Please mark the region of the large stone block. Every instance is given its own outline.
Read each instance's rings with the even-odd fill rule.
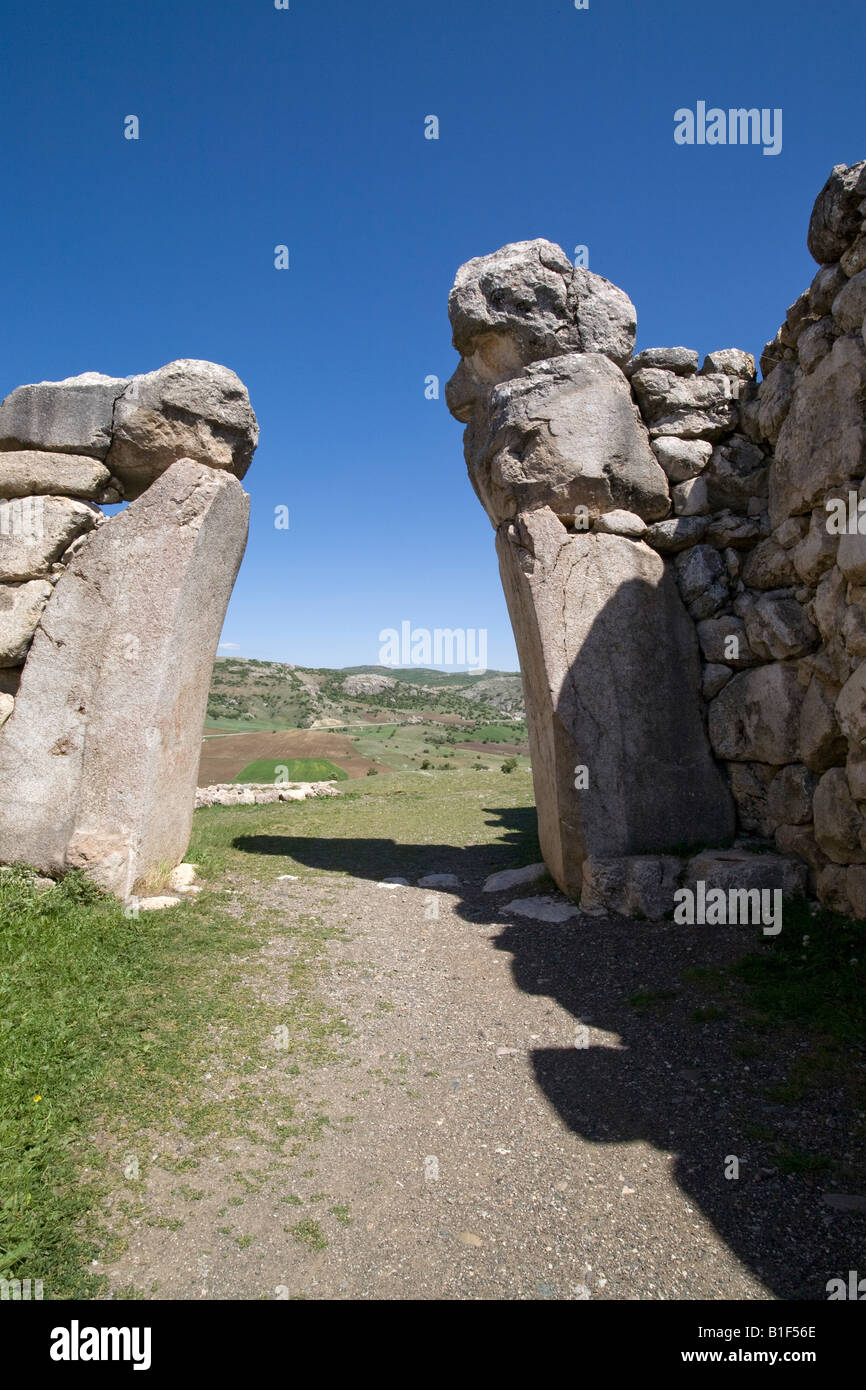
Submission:
[[[711,756],[700,714],[700,665],[695,634],[680,600],[673,575],[659,555],[644,544],[613,535],[569,533],[549,509],[540,509],[521,516],[516,524],[501,527],[497,539],[501,574],[521,661],[542,849],[546,863],[561,889],[572,897],[581,892],[583,860],[664,853],[686,843],[724,839],[734,832],[734,808],[721,772]],[[581,766],[587,769],[588,786],[579,786]]]
[[[813,800],[814,832],[819,847],[832,862],[843,864],[866,862],[866,854],[860,842],[860,832],[864,822],[851,795],[845,769],[835,766],[824,773],[816,787]]]
[[[248,499],[232,474],[183,459],[173,464],[138,501],[100,527],[59,578],[35,634],[12,713],[0,736],[0,861],[24,861],[52,875],[79,866],[106,889],[125,897],[149,876],[168,871],[181,860],[188,844],[209,680],[223,618],[247,537]]]
[[[684,880],[686,886],[694,889],[698,882],[704,882],[708,888],[759,890],[779,890],[787,897],[801,896],[805,893],[807,874],[806,865],[792,858],[772,853],[752,853],[748,849],[735,847],[729,850],[702,852],[689,861]]]
[[[485,433],[473,450],[474,433],[468,430],[467,459],[473,484],[495,526],[515,518],[520,512],[544,505],[561,517],[573,518],[578,507],[587,506],[590,515],[614,509],[626,509],[649,521],[666,516],[670,507],[666,476],[655,458],[622,372],[604,355],[575,353],[542,361],[527,368],[522,376],[492,388]]]
[[[246,389],[235,373],[223,366],[204,361],[181,359],[150,373],[132,378],[118,399],[114,411],[112,443],[107,465],[122,483],[127,497],[136,497],[179,458],[188,458],[243,478],[250,464],[258,439],[258,426]]]
[[[674,896],[684,861],[674,856],[653,855],[600,860],[586,859],[583,865],[583,883],[580,904],[581,910],[593,916],[609,911],[625,916],[658,921],[671,914],[674,906]]]
[[[96,527],[100,514],[94,507],[71,498],[38,496],[12,499],[0,503],[0,582],[16,582],[47,576],[54,562],[59,559],[73,540]]]
[[[788,516],[803,512],[822,502],[825,489],[862,476],[866,465],[866,418],[863,405],[866,398],[866,350],[857,336],[838,338],[831,351],[809,376],[802,377],[794,393],[792,403],[779,436],[774,460],[770,468],[769,505],[772,526],[779,526]]]
[[[560,247],[543,239],[510,244],[490,255],[471,260],[459,269],[449,300],[454,346],[465,358],[470,377],[490,385],[517,375],[524,365],[573,351],[607,354],[622,367],[631,357],[637,327],[634,307],[626,294],[607,280],[584,269],[575,269]]]
[[[866,195],[866,160],[851,166],[839,165],[835,166],[815,202],[810,219],[808,234],[808,248],[815,260],[823,266],[838,261],[859,231],[862,219],[859,204]]]
[[[732,679],[709,706],[709,736],[715,754],[726,761],[752,761],[766,764],[783,765],[797,761],[799,716],[805,693],[798,681],[795,666],[789,663],[775,662],[741,672]]]
[[[0,450],[17,450],[26,449],[84,455],[104,460],[111,442],[112,420],[115,402],[129,380],[108,377],[98,373],[86,373],[57,382],[46,382],[18,387],[0,403]]]
[[[87,456],[34,450],[0,452],[0,497],[5,499],[54,494],[84,498],[95,498],[109,485],[110,477],[108,469],[96,459]]]
[[[0,668],[13,668],[22,665],[45,604],[52,594],[52,585],[43,579],[15,585],[0,585]]]
[[[737,399],[740,383],[724,373],[684,377],[677,373],[656,368],[647,368],[633,373],[631,382],[652,437],[673,435],[690,439],[702,438],[708,440],[718,439],[733,429],[737,421]]]

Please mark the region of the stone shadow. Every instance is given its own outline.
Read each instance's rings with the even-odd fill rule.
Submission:
[[[759,928],[694,927],[583,916],[559,926],[521,919],[503,927],[503,907],[514,898],[550,892],[549,886],[525,886],[495,895],[480,891],[486,875],[538,859],[534,808],[486,808],[504,829],[504,842],[481,846],[410,844],[384,838],[323,838],[302,835],[240,836],[233,843],[239,850],[290,858],[309,867],[377,881],[398,874],[413,883],[426,874],[448,872],[460,878],[457,911],[469,924],[498,926],[496,949],[511,952],[514,981],[524,993],[547,995],[589,1030],[588,1047],[539,1047],[530,1056],[538,1088],[572,1131],[594,1144],[647,1142],[672,1156],[671,1174],[690,1201],[706,1215],[730,1250],[778,1298],[824,1300],[827,1280],[862,1266],[866,1215],[833,1211],[821,1202],[828,1181],[817,1174],[784,1172],[773,1162],[772,1145],[842,1156],[851,1146],[849,1117],[841,1096],[828,1090],[797,1103],[780,1103],[769,1094],[784,1081],[801,1042],[792,1027],[790,1054],[772,1043],[743,1056],[737,1014],[700,1019],[695,1010],[713,1003],[705,987],[687,978],[689,967],[727,966],[760,944]],[[726,1161],[731,1154],[741,1161],[738,1180],[725,1178]],[[642,1201],[639,1170],[633,1175],[634,1202]]]

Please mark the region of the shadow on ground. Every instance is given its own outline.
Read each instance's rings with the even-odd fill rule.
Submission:
[[[714,1010],[707,986],[689,977],[692,969],[728,965],[759,944],[758,928],[691,927],[582,916],[558,926],[522,918],[502,927],[507,902],[539,892],[533,885],[501,894],[483,894],[482,881],[494,871],[538,860],[535,808],[487,809],[503,832],[497,844],[476,846],[402,844],[393,840],[283,836],[238,836],[233,845],[244,852],[288,857],[307,867],[376,880],[399,875],[412,882],[429,873],[454,873],[461,881],[456,911],[470,923],[496,925],[495,947],[511,953],[514,981],[523,992],[551,997],[574,1017],[576,1041],[585,1042],[578,1025],[589,1027],[589,1045],[537,1050],[530,1055],[537,1085],[571,1130],[589,1142],[619,1144],[646,1141],[672,1155],[671,1174],[740,1261],[779,1298],[826,1300],[826,1281],[857,1269],[866,1274],[866,1214],[833,1210],[822,1201],[825,1191],[841,1191],[828,1172],[788,1172],[810,1154],[820,1154],[840,1165],[853,1158],[852,1117],[842,1093],[826,1087],[797,1101],[772,1098],[808,1045],[793,1028],[788,1038],[744,1034],[745,1009],[737,1004]],[[689,1239],[679,1244],[674,1236],[670,1248],[688,1260]],[[739,1160],[739,1179],[725,1178],[732,1157]],[[592,1030],[618,1037],[600,1039]]]

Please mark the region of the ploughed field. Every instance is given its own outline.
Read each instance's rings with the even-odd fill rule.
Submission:
[[[371,775],[469,768],[479,770],[499,767],[504,757],[516,757],[521,765],[529,765],[525,726],[479,722],[465,729],[443,727],[440,722],[397,722],[354,725],[340,731],[317,729],[254,730],[229,735],[209,725],[205,727],[198,781],[200,786],[236,781],[251,782],[273,782],[276,767],[288,766],[288,772],[280,775],[280,780],[301,781],[356,779]]]
[[[327,760],[351,779],[365,777],[373,765],[381,773],[389,770],[385,765],[376,763],[358,753],[348,735],[314,730],[287,730],[283,731],[258,731],[244,734],[204,737],[197,784],[204,786],[234,781],[252,764],[262,762],[285,764],[295,760]],[[269,777],[263,778],[246,776],[245,780],[273,780]]]

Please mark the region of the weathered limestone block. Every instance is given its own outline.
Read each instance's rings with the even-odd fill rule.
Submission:
[[[789,663],[776,662],[744,671],[735,676],[709,706],[709,737],[716,756],[727,761],[747,761],[781,765],[797,761],[799,716],[805,693],[798,681],[795,666]]]
[[[657,855],[601,859],[585,859],[583,866],[583,881],[580,902],[581,910],[591,915],[609,911],[625,916],[658,921],[670,915],[675,905],[674,896],[684,861],[676,857]]]
[[[0,691],[0,728],[4,725],[10,716],[14,707],[14,697],[6,692]]]
[[[74,539],[93,529],[97,524],[100,514],[94,507],[72,498],[39,496],[20,498],[0,502],[0,582],[18,582],[48,575],[54,562],[63,554]]]
[[[628,374],[650,367],[671,371],[679,375],[693,375],[697,372],[699,359],[697,351],[680,346],[675,347],[660,347],[645,349],[636,355],[628,365]]]
[[[245,386],[230,368],[204,361],[181,359],[150,373],[132,378],[117,400],[114,410],[112,442],[107,461],[112,473],[121,481],[127,497],[136,497],[179,458],[186,457],[243,478],[251,462],[258,439],[258,426]]]
[[[726,765],[733,797],[737,808],[740,829],[767,837],[772,834],[773,829],[769,812],[769,794],[778,770],[775,766],[756,763],[739,763],[733,762]]]
[[[590,515],[621,508],[653,521],[666,515],[670,506],[666,479],[649,446],[647,436],[621,371],[605,356],[598,354],[569,354],[533,364],[518,378],[493,387],[485,422],[487,429],[476,450],[471,451],[467,440],[467,460],[473,484],[495,526],[523,511],[546,504],[560,517],[573,518],[577,507],[586,506]]]
[[[815,275],[808,291],[810,307],[813,314],[819,319],[829,314],[833,301],[846,282],[847,277],[840,264],[836,263],[822,266]]]
[[[183,458],[172,465],[138,501],[103,525],[60,577],[36,631],[13,710],[0,739],[0,862],[24,861],[51,875],[78,866],[106,889],[126,898],[149,874],[173,868],[182,858],[188,844],[208,687],[221,625],[247,537],[248,499],[232,474]]]
[[[718,439],[733,429],[737,420],[738,381],[723,373],[685,377],[677,373],[657,368],[646,368],[633,373],[631,382],[652,437],[674,435],[684,438]]]
[[[634,539],[641,539],[647,530],[647,526],[643,519],[634,513],[619,509],[615,509],[597,516],[592,529],[601,533],[624,535]]]
[[[560,247],[543,239],[511,244],[492,254],[471,260],[459,269],[449,300],[454,346],[463,356],[469,378],[489,385],[519,375],[521,368],[534,362],[574,351],[605,354],[622,367],[629,359],[633,349],[636,327],[635,309],[627,295],[602,277],[574,268]],[[470,417],[472,402],[461,414],[449,389],[448,406],[464,422]]]
[[[716,549],[708,545],[698,545],[678,556],[675,561],[676,578],[682,598],[692,618],[697,621],[711,617],[727,602],[729,595],[729,580],[724,562]]]
[[[644,538],[646,542],[659,552],[667,554],[675,554],[698,544],[706,532],[710,518],[705,517],[678,517],[658,522],[648,528]]]
[[[0,498],[24,498],[30,496],[51,494],[83,498],[97,498],[108,486],[110,479],[109,470],[97,460],[87,456],[35,450],[0,451]]]
[[[658,436],[652,443],[653,452],[670,481],[674,483],[681,483],[697,476],[707,466],[713,451],[713,445],[707,440],[685,440],[672,436]]]
[[[769,819],[774,831],[782,824],[792,825],[805,825],[812,821],[812,801],[817,780],[803,764],[793,764],[781,769],[774,778],[769,787],[767,802]]]
[[[727,508],[735,511],[748,512],[751,499],[766,497],[768,489],[768,460],[763,451],[743,435],[734,434],[713,449],[710,461],[702,475],[707,485],[709,502],[713,509]]]
[[[809,291],[805,290],[798,298],[792,306],[787,311],[785,322],[780,331],[781,341],[788,347],[796,350],[801,337],[815,321],[815,317],[811,307]]]
[[[773,853],[759,854],[735,847],[729,850],[701,852],[689,861],[685,876],[685,886],[694,888],[700,880],[713,888],[732,889],[779,889],[787,897],[801,896],[806,892],[807,866],[794,859]]]
[[[793,598],[763,594],[736,607],[745,624],[749,647],[760,659],[780,661],[805,654],[817,644],[819,634],[808,618],[802,606]]]
[[[36,580],[16,585],[0,585],[0,667],[9,668],[20,666],[23,662],[45,605],[52,593],[52,585],[44,580]]]
[[[815,788],[813,802],[814,830],[818,845],[832,862],[842,864],[866,862],[866,854],[860,842],[862,818],[851,795],[844,767],[834,767],[825,772]]]
[[[866,352],[860,339],[852,336],[838,339],[830,353],[810,375],[801,378],[779,437],[770,473],[770,516],[774,528],[791,515],[803,512],[822,502],[826,489],[863,475],[866,465],[866,419],[862,405],[866,394]]]
[[[110,446],[114,403],[129,380],[108,377],[98,373],[85,373],[57,382],[46,382],[18,387],[0,403],[0,450],[36,450],[89,456],[103,461]]]
[[[754,356],[738,348],[716,350],[707,354],[701,368],[701,375],[722,373],[743,381],[751,381],[755,379],[757,371]]]
[[[687,480],[673,487],[671,497],[675,514],[679,516],[705,515],[711,511],[707,494],[707,482],[701,477],[695,477]]]
[[[712,663],[721,663],[737,669],[757,665],[758,659],[750,647],[743,619],[734,615],[724,615],[699,621],[696,628],[699,642],[705,660]]]
[[[789,412],[793,397],[795,381],[795,372],[793,366],[788,361],[780,361],[765,377],[760,386],[758,396],[758,421],[761,435],[773,444],[777,442],[782,428]]]
[[[857,333],[866,314],[866,270],[862,270],[849,280],[833,302],[832,315],[842,332],[850,334]]]
[[[866,231],[861,230],[860,234],[840,259],[840,266],[846,275],[853,278],[866,268]]]
[[[815,260],[822,265],[838,261],[858,233],[862,219],[859,204],[866,195],[866,160],[850,166],[835,165],[815,202],[811,215],[808,233],[808,248]]]
[[[729,510],[723,510],[712,515],[705,536],[706,541],[713,546],[730,550],[748,550],[761,538],[769,534],[769,522],[766,514],[760,513],[754,516],[743,516]]]
[[[838,326],[830,316],[825,316],[810,326],[801,336],[798,342],[798,353],[800,365],[805,373],[810,373],[828,355],[839,332]]]
[[[543,509],[524,514],[516,524],[502,527],[497,536],[501,575],[521,660],[542,852],[561,890],[574,897],[582,890],[582,863],[588,856],[603,859],[668,851],[683,842],[724,839],[733,832],[734,810],[723,777],[710,755],[698,705],[700,673],[696,639],[664,561],[645,545],[615,535],[569,534],[549,509]],[[588,770],[588,787],[577,790],[575,771],[582,766]]]
[[[834,709],[834,701],[825,684],[814,676],[808,687],[801,707],[798,737],[800,756],[803,762],[812,773],[819,774],[846,761],[847,742],[840,729]]]
[[[804,537],[790,552],[791,561],[798,576],[805,583],[814,587],[826,572],[831,569],[835,561],[839,538],[827,529],[827,511],[821,506],[813,510],[808,531]]]
[[[769,590],[787,587],[794,584],[797,578],[790,552],[781,546],[773,536],[758,543],[745,559],[741,576],[745,585],[749,588],[761,590]]]

